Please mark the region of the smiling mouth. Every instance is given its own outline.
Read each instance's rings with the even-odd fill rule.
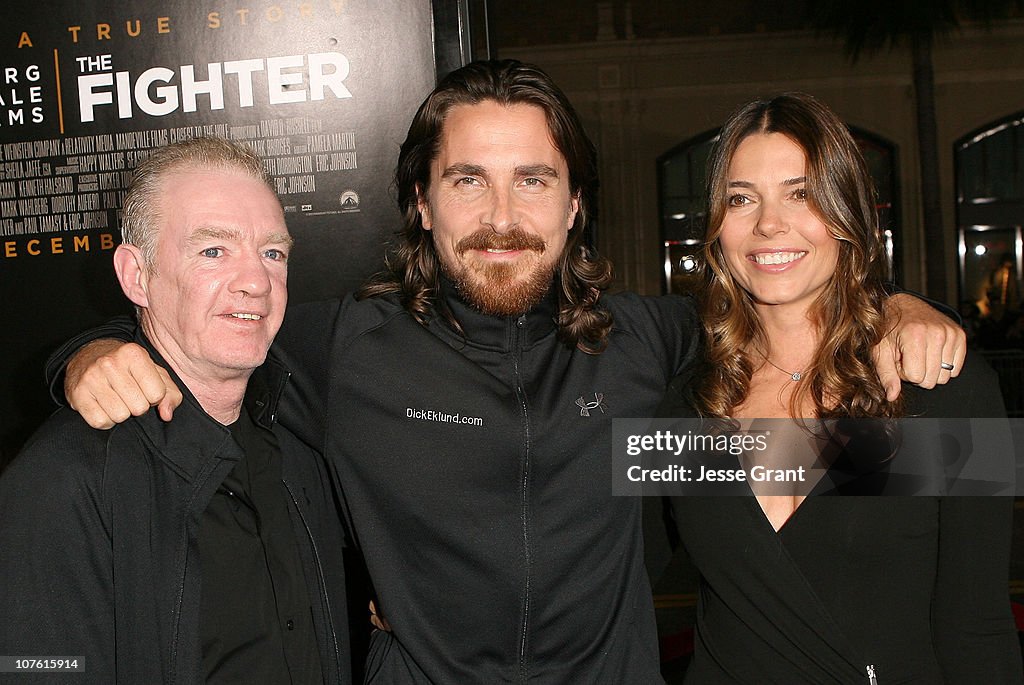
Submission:
[[[753,255],[750,258],[759,265],[777,265],[790,263],[799,259],[808,253],[804,251],[799,252],[762,253]]]
[[[229,315],[233,318],[245,320],[258,321],[262,319],[263,317],[259,315],[250,313],[233,313]]]

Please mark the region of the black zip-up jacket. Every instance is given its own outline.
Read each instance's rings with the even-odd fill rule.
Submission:
[[[465,331],[462,338],[438,316],[423,327],[396,300],[386,297],[291,306],[273,348],[294,373],[281,402],[280,421],[310,445],[320,444],[341,485],[350,521],[392,633],[375,632],[365,675],[369,683],[495,683],[638,685],[661,682],[652,594],[643,564],[640,498],[611,496],[612,419],[653,416],[669,380],[695,359],[699,344],[698,319],[691,299],[672,296],[650,298],[627,293],[601,297],[615,321],[605,352],[589,355],[557,341],[555,292],[525,316],[505,318],[479,314],[445,287],[440,294]],[[50,361],[52,381],[71,350],[93,337],[125,337],[108,325],[70,343]]]
[[[375,634],[367,667],[368,683],[580,683],[637,685],[661,682],[652,597],[643,562],[640,498],[611,496],[612,418],[652,416],[669,380],[697,355],[699,328],[691,300],[678,297],[646,298],[626,293],[601,298],[615,320],[606,351],[592,356],[557,341],[555,293],[523,317],[501,318],[478,313],[445,288],[441,294],[466,333],[463,338],[437,316],[425,327],[389,297],[292,308],[277,341],[302,373],[282,407],[282,421],[311,441],[325,432],[324,453],[338,472],[357,544],[361,547],[384,614],[394,631]]]
[[[63,408],[47,420],[0,479],[0,655],[84,657],[85,673],[40,675],[0,674],[0,682],[74,682],[111,685],[204,683],[199,634],[200,572],[197,537],[201,516],[216,489],[243,454],[227,428],[209,417],[179,381],[186,399],[167,424],[153,411],[106,431],[93,430],[74,412]],[[290,497],[289,507],[311,603],[324,683],[351,683],[340,520],[328,473],[319,455],[274,421],[278,400],[289,379],[280,363],[270,360],[251,376],[246,401],[256,422],[275,431],[282,454],[282,479]]]

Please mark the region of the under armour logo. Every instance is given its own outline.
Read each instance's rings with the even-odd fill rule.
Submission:
[[[595,400],[591,402],[587,402],[582,396],[575,401],[575,404],[580,407],[580,416],[589,417],[591,410],[600,409],[601,413],[605,413],[604,398],[603,393],[594,393]]]

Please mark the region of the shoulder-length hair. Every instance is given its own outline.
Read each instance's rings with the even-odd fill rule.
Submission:
[[[579,210],[556,269],[559,288],[559,339],[586,352],[602,351],[612,324],[611,314],[597,305],[601,293],[611,282],[611,263],[588,247],[584,231],[596,211],[598,176],[596,151],[570,102],[548,75],[536,67],[513,60],[474,62],[447,75],[418,109],[400,151],[394,182],[404,223],[388,253],[386,269],[360,290],[356,297],[363,298],[395,293],[418,322],[426,324],[435,308],[458,331],[461,327],[437,296],[441,267],[431,232],[423,229],[417,202],[430,186],[430,167],[438,155],[446,117],[453,107],[491,101],[502,105],[529,104],[543,109],[552,141],[567,163],[571,194],[578,198]]]
[[[821,338],[809,369],[804,372],[790,400],[789,411],[795,418],[804,399],[811,399],[818,417],[849,416],[895,416],[902,413],[901,402],[888,402],[872,362],[872,349],[888,331],[884,313],[884,250],[878,222],[874,186],[863,157],[846,126],[828,107],[805,93],[785,93],[769,99],[754,101],[740,108],[726,122],[709,161],[708,188],[708,228],[704,242],[702,315],[706,338],[708,370],[694,392],[695,403],[705,415],[726,417],[746,399],[753,373],[768,352],[768,342],[751,297],[728,271],[719,241],[726,209],[729,164],[741,142],[750,135],[780,133],[801,147],[806,157],[806,184],[809,205],[840,245],[836,270],[811,307],[811,319]]]

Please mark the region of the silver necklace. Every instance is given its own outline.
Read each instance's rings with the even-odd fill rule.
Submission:
[[[762,354],[762,356],[766,362],[778,370],[789,376],[792,381],[796,382],[801,380],[803,373],[803,371],[790,372],[780,367],[774,363],[766,356]]]

